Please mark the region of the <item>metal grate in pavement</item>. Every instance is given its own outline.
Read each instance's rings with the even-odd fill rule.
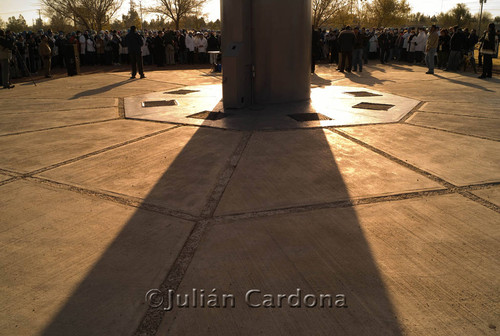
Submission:
[[[203,111],[198,113],[187,116],[189,118],[201,119],[208,120],[214,120],[212,121],[219,120],[224,118],[228,115],[227,113],[219,112],[207,111]]]
[[[186,95],[191,93],[200,92],[200,90],[195,90],[182,89],[173,91],[165,92],[165,94],[171,94],[182,95]]]
[[[161,100],[157,101],[146,101],[142,102],[142,107],[155,107],[170,106],[174,106],[178,105],[177,101],[175,100]]]
[[[381,94],[377,94],[366,91],[355,91],[351,92],[345,92],[345,94],[348,94],[357,97],[369,97],[382,96]]]
[[[390,104],[371,103],[363,102],[353,106],[353,108],[364,109],[372,110],[387,111],[391,108],[395,106]]]
[[[322,114],[318,113],[300,113],[296,114],[292,114],[288,115],[290,117],[295,120],[299,122],[315,121],[326,120],[332,120],[332,119]]]

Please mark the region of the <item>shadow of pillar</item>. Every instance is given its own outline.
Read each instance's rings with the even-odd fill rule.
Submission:
[[[248,218],[211,221],[214,211],[208,211],[208,230],[191,233],[202,234],[200,245],[184,247],[177,258],[183,258],[186,272],[175,280],[165,280],[163,288],[191,294],[193,288],[204,289],[208,292],[215,288],[219,294],[230,293],[237,297],[236,307],[227,309],[177,308],[169,312],[152,309],[147,310],[143,295],[150,289],[143,284],[173,275],[170,263],[158,264],[158,259],[149,259],[162,245],[161,235],[155,236],[153,231],[138,235],[151,219],[148,211],[138,210],[84,279],[67,299],[65,304],[44,331],[42,335],[130,335],[137,331],[153,335],[159,327],[162,335],[166,329],[168,335],[209,335],[298,334],[395,335],[402,334],[392,305],[354,208],[345,207],[340,209],[327,209],[285,214],[278,213],[260,217],[248,211]],[[349,194],[324,131],[318,129],[278,132],[253,132],[235,168],[235,156],[225,156],[226,167],[219,172],[219,183],[212,182],[212,195],[207,198],[207,206],[213,210],[234,198],[245,199],[271,211],[281,203],[293,206],[315,203],[317,194],[333,187],[335,200],[349,200]],[[191,181],[184,186],[190,191],[204,179],[203,171],[213,169],[209,158],[222,159],[208,146],[219,131],[200,127],[144,199],[143,204],[156,204],[160,196],[168,209],[171,197],[179,197],[189,203],[190,198],[178,183],[179,179]],[[348,308],[327,309],[315,308],[249,308],[244,302],[245,292],[253,288],[261,289],[263,293],[295,293],[298,287],[304,293],[346,294]],[[249,163],[255,167],[249,175],[241,173]],[[246,187],[239,189],[231,185],[237,182]],[[233,194],[219,197],[224,189]],[[237,144],[226,144],[233,152]],[[157,283],[154,287],[161,288],[163,284]]]

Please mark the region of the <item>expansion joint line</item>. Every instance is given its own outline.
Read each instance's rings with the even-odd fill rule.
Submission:
[[[15,177],[11,177],[3,181],[0,181],[0,186],[2,186],[9,183],[14,182],[23,178],[19,176],[13,176]]]
[[[461,195],[488,208],[498,213],[500,213],[500,208],[497,204],[492,203],[487,200],[472,193],[468,191],[462,190],[460,190],[456,191]]]
[[[390,154],[364,142],[340,130],[333,128],[328,128],[333,132],[355,143],[380,155],[396,163],[421,175],[442,185],[452,193],[457,193],[486,207],[499,213],[500,213],[500,207],[471,193],[463,188],[455,185],[435,175],[417,167]]]
[[[30,177],[24,177],[28,180],[54,188],[66,190],[89,196],[119,204],[161,214],[193,222],[199,220],[199,218],[190,214],[149,203],[145,203],[142,199],[118,195],[84,188],[40,177],[28,176]]]
[[[118,98],[118,114],[120,119],[125,119],[126,117],[125,111],[125,107],[124,98]]]
[[[76,157],[72,159],[67,160],[30,172],[25,176],[31,176],[45,172],[56,168],[88,158],[102,153],[122,147],[128,145],[150,138],[173,130],[180,127],[176,125],[170,128],[161,130],[156,132],[152,133],[136,138],[114,145],[106,147],[102,149]]]
[[[215,211],[230,180],[234,172],[253,133],[251,132],[245,132],[230,158],[227,162],[225,167],[219,176],[218,181],[201,213],[202,219],[196,223],[168,273],[164,281],[158,288],[161,293],[165,293],[169,290],[177,290],[180,285],[189,266],[200,243],[202,238],[214,221],[213,218]],[[155,308],[149,307],[134,335],[138,336],[151,335],[156,335],[166,312],[161,308]]]
[[[421,107],[423,107],[426,102],[424,101],[420,101],[416,106],[399,121],[399,123],[405,123],[419,111]]]
[[[499,140],[487,137],[476,135],[460,132],[444,129],[434,127],[430,126],[415,124],[410,122],[406,122],[407,125],[411,125],[412,126],[417,127],[434,130],[436,131],[440,131],[452,134],[458,135],[467,136],[475,138],[479,138],[479,139],[492,141],[499,142]]]
[[[21,135],[30,133],[34,133],[43,131],[47,131],[65,128],[80,126],[90,125],[119,120],[121,118],[112,118],[108,119],[102,120],[87,122],[74,124],[57,126],[52,127],[33,130],[24,131],[12,133],[4,134],[0,135],[0,137],[4,137],[17,135]]]
[[[32,180],[49,182],[53,184],[63,185],[65,184],[41,178],[34,178],[35,175],[69,164],[109,151],[153,137],[173,130],[182,126],[176,124],[175,126],[152,133],[121,143],[111,146],[74,158],[45,167],[26,173],[15,172],[0,168],[0,173],[10,176],[10,178],[0,182],[0,186],[2,186],[19,180],[33,178]],[[146,204],[139,206],[133,205],[134,201],[130,201],[123,197],[117,197],[103,193],[91,191],[83,188],[67,185],[66,189],[69,190],[96,196],[101,194],[101,198],[107,198],[102,195],[109,195],[108,200],[113,201],[117,203],[129,205],[147,210],[154,211],[192,221],[198,220],[198,217],[191,216],[177,211],[165,209],[160,207],[156,207],[152,205]]]

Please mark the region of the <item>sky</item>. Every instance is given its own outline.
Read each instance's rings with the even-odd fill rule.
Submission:
[[[38,9],[41,8],[39,0],[0,0],[0,16],[5,22],[11,16],[18,17],[19,13],[24,16],[28,24],[32,24],[34,20],[38,17]],[[412,12],[420,12],[428,15],[432,15],[447,11],[454,7],[459,2],[466,3],[473,15],[480,10],[479,0],[464,0],[460,1],[446,0],[408,0],[412,8]],[[203,13],[207,14],[208,20],[212,21],[220,18],[220,0],[208,0],[203,9]],[[484,5],[484,10],[492,13],[494,17],[500,15],[500,0],[488,0]],[[125,14],[129,8],[129,0],[124,0],[122,7],[117,15]],[[143,6],[150,6],[155,4],[156,0],[142,0]],[[140,0],[134,0],[137,6]],[[43,16],[42,19],[46,20]]]

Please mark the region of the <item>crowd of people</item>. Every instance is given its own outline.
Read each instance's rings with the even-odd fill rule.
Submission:
[[[92,31],[77,31],[66,34],[62,32],[54,33],[50,29],[46,31],[14,33],[10,32],[3,32],[0,38],[1,48],[8,49],[4,54],[9,53],[9,61],[2,65],[9,68],[10,78],[26,77],[33,74],[38,74],[43,68],[45,77],[51,77],[50,69],[54,67],[66,67],[70,57],[74,57],[67,45],[76,45],[80,66],[111,65],[130,64],[129,48],[126,42],[127,35],[131,33],[130,28],[126,31],[107,30],[98,32]],[[166,30],[137,32],[142,40],[141,50],[142,62],[146,65],[156,65],[160,67],[177,64],[210,64],[214,66],[218,63],[218,54],[221,43],[219,32],[207,31],[200,32],[183,30]],[[47,56],[47,44],[50,50]],[[0,50],[0,58],[2,54]]]
[[[358,71],[362,72],[363,64],[367,64],[369,59],[378,59],[383,64],[394,61],[400,61],[412,64],[425,64],[430,67],[428,73],[432,74],[434,70],[434,63],[440,69],[451,71],[465,70],[469,64],[476,73],[476,66],[474,50],[480,41],[478,65],[483,67],[481,78],[492,77],[492,67],[491,56],[497,52],[498,38],[499,32],[495,30],[493,22],[482,35],[478,36],[475,29],[462,29],[457,26],[450,28],[439,28],[434,25],[428,29],[423,27],[394,29],[390,28],[380,29],[371,29],[347,26],[341,30],[335,29],[313,31],[313,39],[312,53],[313,61],[312,72],[314,72],[315,61],[322,60],[338,64],[338,71]]]
[[[129,64],[131,58],[136,64],[138,60],[130,55],[126,36],[131,34],[137,37],[140,51],[140,64],[162,66],[178,64],[210,64],[215,67],[220,61],[221,36],[219,32],[204,31],[200,32],[183,30],[137,31],[134,26],[132,31],[77,31],[69,33],[46,31],[16,33],[0,31],[0,66],[2,70],[2,83],[4,87],[11,87],[9,76],[14,79],[39,73],[43,69],[44,76],[51,77],[51,67],[67,67],[75,53],[79,55],[80,66]],[[414,64],[427,64],[430,74],[434,72],[434,64],[440,69],[456,71],[463,67],[464,72],[469,63],[476,72],[474,53],[477,44],[481,43],[479,54],[478,65],[483,67],[481,78],[492,77],[492,58],[498,43],[498,32],[492,22],[484,33],[478,36],[475,30],[462,29],[457,27],[438,29],[435,25],[430,28],[368,29],[356,27],[352,29],[348,26],[340,30],[334,29],[313,30],[312,56],[313,60],[312,73],[317,60],[323,60],[338,64],[338,71],[361,71],[369,59],[379,59],[383,64],[397,60]]]

